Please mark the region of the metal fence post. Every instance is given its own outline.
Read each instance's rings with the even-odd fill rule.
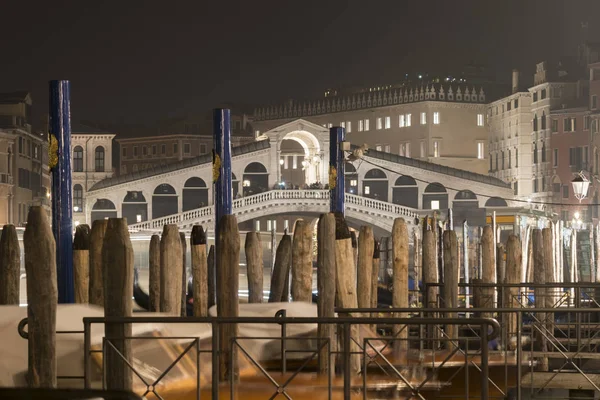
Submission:
[[[212,394],[212,399],[219,399],[219,333],[220,335],[218,322],[213,319],[211,324],[212,330],[212,350],[211,354],[212,358],[212,384],[211,388]]]
[[[350,371],[351,365],[351,348],[350,344],[351,336],[351,326],[349,322],[344,322],[343,325],[343,386],[343,394],[344,400],[351,400],[351,375]]]
[[[481,337],[481,385],[482,383],[481,392],[481,400],[487,400],[489,395],[488,376],[489,371],[488,366],[488,357],[489,353],[488,348],[488,324],[482,323],[480,327]]]

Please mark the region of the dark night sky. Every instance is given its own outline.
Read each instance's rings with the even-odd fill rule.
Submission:
[[[72,115],[74,119],[107,122],[121,121],[150,124],[160,118],[191,112],[204,112],[223,101],[253,104],[275,103],[285,99],[319,96],[326,87],[395,83],[401,81],[405,72],[445,70],[458,71],[471,61],[487,65],[499,79],[508,80],[514,66],[531,77],[536,62],[562,55],[574,55],[581,38],[581,21],[590,21],[590,39],[600,40],[600,0],[473,0],[408,1],[404,0],[318,1],[253,0],[207,1],[59,1],[35,2],[4,0],[0,17],[0,91],[31,90],[34,98],[34,116],[38,122],[47,109],[47,80],[68,79],[72,81]]]

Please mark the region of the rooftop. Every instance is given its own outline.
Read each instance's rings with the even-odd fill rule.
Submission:
[[[17,92],[0,93],[0,104],[10,104],[24,102],[31,102],[30,95],[29,91],[15,91]]]
[[[76,122],[72,122],[71,127],[71,133],[74,134],[112,134],[112,133],[105,130]]]

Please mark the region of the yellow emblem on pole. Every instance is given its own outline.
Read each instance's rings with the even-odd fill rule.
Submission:
[[[58,162],[58,141],[54,134],[49,134],[49,145],[48,149],[49,153],[49,168],[52,169],[57,166]]]
[[[217,182],[219,178],[220,174],[221,160],[218,154],[213,150],[213,182]]]
[[[329,187],[330,189],[334,189],[336,187],[337,175],[337,171],[335,167],[334,166],[330,166],[329,175]]]

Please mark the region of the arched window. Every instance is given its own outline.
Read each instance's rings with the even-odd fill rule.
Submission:
[[[533,163],[536,164],[538,163],[538,151],[537,144],[538,143],[534,142],[533,147]]]
[[[98,172],[104,172],[105,170],[105,151],[103,147],[102,146],[98,146],[95,150],[95,171]]]
[[[73,171],[76,172],[83,172],[83,148],[80,146],[76,146],[73,151]]]
[[[77,184],[73,186],[73,211],[76,212],[83,212],[83,190],[81,184]]]
[[[534,132],[538,130],[538,120],[537,115],[534,115],[533,122],[533,130]]]

